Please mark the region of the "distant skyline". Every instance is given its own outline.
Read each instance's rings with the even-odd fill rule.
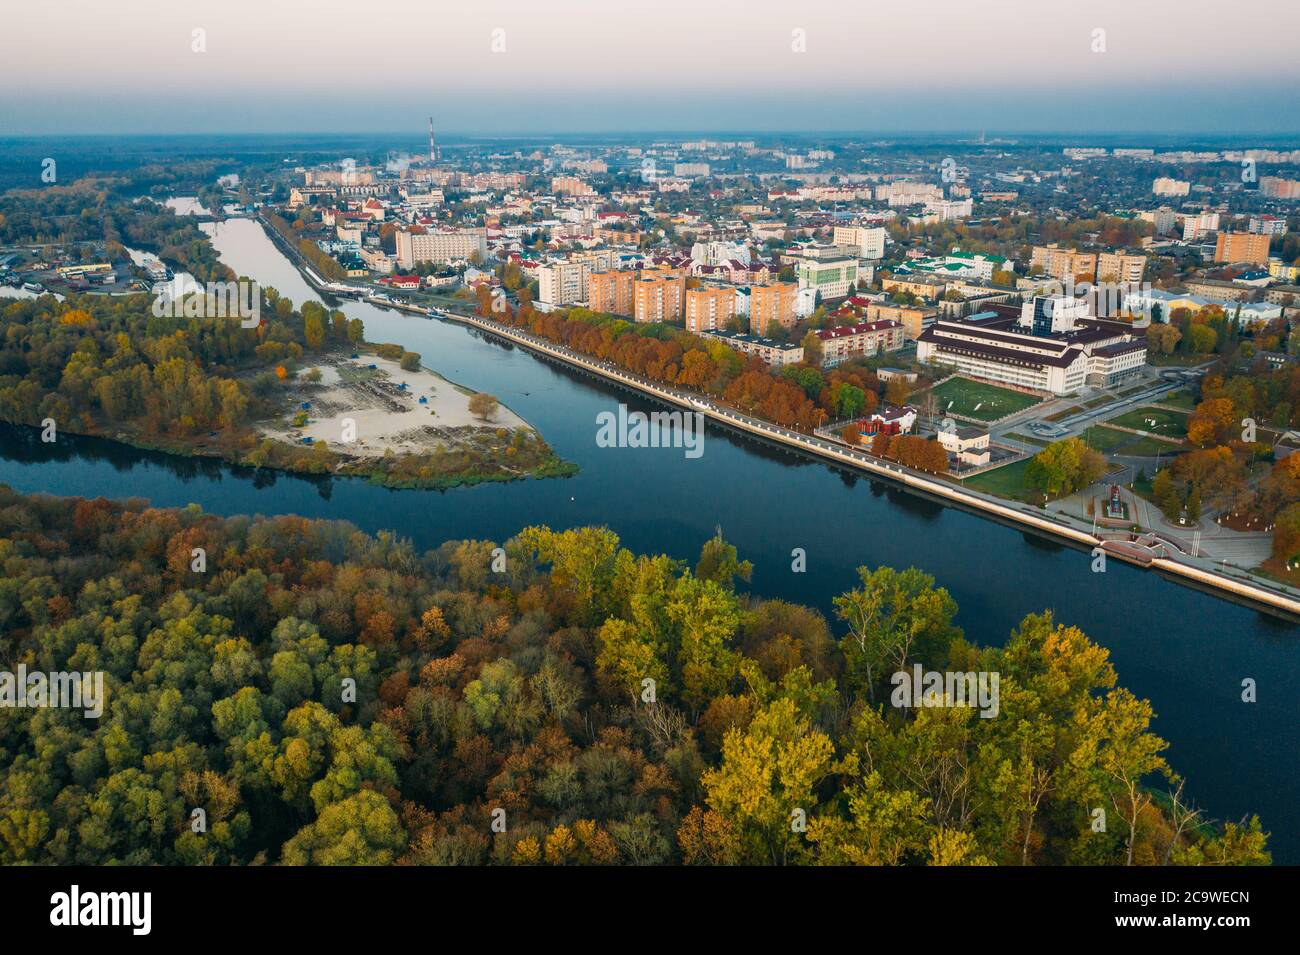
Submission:
[[[5,11],[5,57],[0,63],[0,135],[98,133],[375,133],[420,128],[431,113],[443,134],[499,136],[680,130],[830,132],[997,130],[1004,133],[1300,135],[1300,59],[1294,55],[1300,9],[1295,0],[1268,0],[1229,10],[1216,0],[1098,0],[1082,9],[1025,0],[928,0],[924,4],[847,5],[840,0],[616,3],[611,0],[488,0],[458,5],[399,0],[369,8],[341,0],[294,4],[247,0],[138,0],[124,7],[93,0],[66,0]],[[201,30],[205,52],[195,53],[194,30]]]

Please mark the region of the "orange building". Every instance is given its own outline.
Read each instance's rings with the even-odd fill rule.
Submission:
[[[593,311],[628,317],[634,314],[633,287],[637,278],[633,271],[608,271],[591,273],[588,278],[588,307]]]
[[[749,325],[751,333],[761,336],[767,336],[771,327],[775,324],[790,328],[795,324],[798,287],[795,283],[778,282],[765,285],[756,285],[750,287]]]
[[[613,246],[638,246],[643,235],[639,230],[631,229],[618,229],[602,226],[595,226],[592,230],[592,237],[595,242]]]
[[[1215,262],[1242,263],[1250,263],[1260,265],[1268,265],[1270,236],[1263,234],[1220,232],[1217,240],[1215,258]]]
[[[643,270],[633,285],[633,317],[637,323],[665,322],[677,322],[682,320],[685,294],[685,274],[677,270],[663,269],[659,270]]]
[[[735,314],[735,289],[730,286],[705,286],[687,289],[685,293],[685,326],[688,331],[699,333],[706,331],[724,330]]]

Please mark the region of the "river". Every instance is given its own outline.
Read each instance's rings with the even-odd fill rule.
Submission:
[[[950,591],[960,606],[958,622],[973,641],[998,645],[1026,614],[1051,609],[1059,622],[1076,625],[1109,650],[1121,684],[1151,701],[1158,716],[1153,729],[1170,743],[1165,757],[1188,781],[1187,792],[1210,818],[1233,820],[1258,812],[1278,862],[1300,863],[1300,643],[1296,626],[1111,559],[1104,573],[1093,573],[1088,553],[711,425],[699,458],[687,458],[683,449],[598,448],[596,415],[624,401],[631,409],[655,410],[651,403],[458,325],[347,301],[342,310],[364,321],[368,341],[395,342],[421,354],[424,364],[457,383],[494,394],[538,429],[560,455],[582,467],[575,477],[438,491],[393,491],[353,479],[312,479],[264,473],[129,449],[99,440],[63,436],[55,446],[41,444],[33,431],[5,428],[0,480],[19,489],[65,495],[145,497],[161,507],[198,503],[212,513],[288,513],[350,521],[367,530],[393,529],[425,549],[452,538],[504,539],[528,524],[608,524],[629,548],[692,560],[717,525],[754,566],[753,592],[814,605],[830,616],[832,597],[854,586],[857,566],[922,567]],[[232,219],[203,225],[227,265],[298,302],[315,295],[254,220]],[[1243,679],[1258,684],[1258,703],[1241,702]],[[807,572],[791,572],[793,548],[807,553]]]

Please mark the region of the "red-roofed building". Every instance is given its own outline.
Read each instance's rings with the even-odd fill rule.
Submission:
[[[901,323],[893,320],[881,320],[818,330],[816,333],[822,344],[822,366],[828,368],[854,358],[879,354],[882,350],[886,352],[901,349],[905,341],[904,329]]]

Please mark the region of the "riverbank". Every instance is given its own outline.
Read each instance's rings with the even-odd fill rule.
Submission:
[[[1152,556],[1077,527],[1067,515],[1039,514],[965,489],[943,480],[757,419],[698,396],[668,388],[514,328],[476,315],[466,315],[442,309],[433,309],[440,317],[474,327],[680,408],[698,412],[716,423],[881,477],[984,514],[1032,528],[1143,568],[1153,569],[1300,621],[1300,600],[1294,594],[1268,588],[1252,580],[1242,580],[1199,567],[1186,560]]]
[[[289,412],[284,421],[259,422],[258,429],[263,436],[293,444],[323,441],[331,451],[343,455],[367,458],[389,454],[427,454],[436,451],[439,445],[456,447],[465,433],[482,430],[536,433],[522,418],[490,397],[484,415],[475,414],[470,403],[477,393],[461,387],[426,368],[404,369],[398,361],[368,355],[352,359],[341,356],[325,356],[317,365],[287,384]]]
[[[1215,595],[1263,609],[1292,621],[1300,621],[1300,593],[1284,585],[1272,589],[1254,578],[1230,576],[1204,559],[1182,555],[1183,559],[1174,559],[1096,535],[1091,524],[979,493],[947,481],[746,415],[700,396],[672,389],[491,319],[435,307],[427,310],[444,319],[474,327],[552,359],[676,407],[700,413],[722,426],[898,483],[910,489],[991,518],[1030,529],[1147,570],[1154,570],[1194,589],[1210,589]],[[338,286],[319,277],[267,222],[261,221],[262,228],[313,288],[325,294],[367,295],[363,288]],[[425,309],[400,303],[371,301],[377,307],[388,307],[407,312],[425,313]]]

